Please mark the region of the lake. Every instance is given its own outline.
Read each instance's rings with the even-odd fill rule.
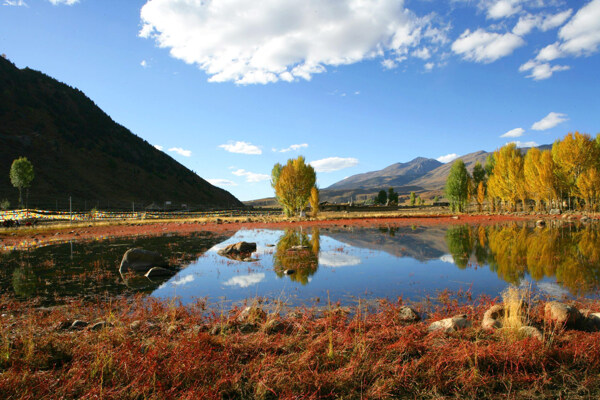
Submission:
[[[65,297],[129,296],[139,292],[162,299],[177,297],[185,304],[204,297],[212,304],[230,304],[257,297],[279,300],[291,305],[311,305],[330,301],[353,305],[358,299],[401,298],[417,301],[435,297],[442,291],[468,291],[473,296],[484,294],[496,297],[509,285],[529,285],[541,295],[552,297],[597,297],[600,292],[600,233],[596,226],[569,224],[558,227],[537,228],[519,223],[493,226],[404,226],[384,225],[367,228],[346,226],[304,229],[273,230],[265,229],[241,230],[227,235],[202,232],[184,236],[172,235],[146,238],[140,237],[88,242],[73,242],[0,254],[0,291],[22,298],[39,297],[48,304]],[[158,251],[173,264],[183,268],[172,277],[155,281],[139,276],[123,278],[117,270],[123,253],[132,246]],[[219,255],[218,250],[238,241],[256,242],[257,248],[251,260],[241,261]]]

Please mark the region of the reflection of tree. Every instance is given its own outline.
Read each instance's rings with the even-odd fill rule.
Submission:
[[[279,240],[276,247],[276,251],[273,257],[275,273],[280,277],[286,275],[286,270],[295,272],[288,275],[291,280],[299,282],[307,285],[309,276],[313,275],[318,270],[318,257],[320,246],[320,237],[318,229],[313,230],[312,236],[310,240],[304,232],[288,229],[285,233]]]
[[[467,225],[462,226],[452,226],[448,228],[445,235],[447,244],[451,255],[452,255],[454,262],[460,269],[466,268],[473,249],[473,244],[471,236],[471,228]]]
[[[36,294],[37,284],[37,278],[31,267],[28,265],[23,264],[17,268],[13,271],[12,280],[13,290],[17,296],[26,297],[31,297]]]
[[[580,295],[600,289],[600,234],[595,228],[589,227],[580,230],[572,231],[562,228],[557,229],[545,228],[532,230],[514,225],[508,226],[490,227],[487,234],[489,250],[488,263],[493,271],[496,271],[501,278],[517,285],[527,272],[535,280],[540,280],[546,277],[555,277],[557,281],[575,295]]]

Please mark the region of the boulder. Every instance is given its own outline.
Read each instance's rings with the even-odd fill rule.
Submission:
[[[473,326],[472,325],[471,321],[468,320],[466,314],[461,314],[463,315],[459,315],[434,322],[429,326],[428,331],[432,332],[435,331],[442,331],[448,333],[454,332],[460,329],[462,329]]]
[[[580,312],[574,307],[555,301],[550,302],[546,303],[545,308],[545,317],[551,321],[557,324],[566,326],[571,327],[575,326],[579,321],[581,317]]]
[[[169,276],[173,276],[175,272],[171,270],[165,268],[159,267],[153,267],[144,275],[148,278],[162,277]]]
[[[237,320],[239,323],[243,323],[256,324],[261,323],[265,321],[267,317],[266,312],[262,309],[258,307],[254,306],[247,307],[238,315]]]
[[[561,214],[561,210],[559,209],[551,209],[549,212],[550,215],[559,215]]]
[[[105,328],[112,326],[111,324],[106,322],[107,321],[100,321],[91,325],[88,329],[91,330],[95,331],[104,329]]]
[[[124,255],[119,270],[121,274],[129,271],[146,272],[153,267],[166,267],[168,264],[164,258],[157,252],[147,250],[140,248],[134,248],[128,250]]]
[[[587,318],[589,326],[594,330],[600,330],[600,313],[591,313]]]
[[[518,332],[519,336],[523,337],[532,338],[538,339],[539,341],[543,341],[543,336],[541,332],[538,328],[531,326],[523,326],[519,328]]]
[[[420,317],[416,311],[412,308],[408,306],[404,306],[400,308],[398,315],[400,320],[404,322],[416,322],[420,320]]]
[[[502,328],[502,324],[501,320],[504,316],[505,312],[503,305],[494,305],[484,313],[483,319],[481,325],[483,330],[491,330],[498,329]]]
[[[262,330],[266,333],[269,334],[273,334],[281,332],[285,330],[286,329],[286,325],[279,320],[277,319],[270,319],[262,326]]]
[[[229,245],[222,249],[217,252],[221,255],[240,254],[250,254],[256,251],[257,248],[256,243],[251,243],[244,241]]]

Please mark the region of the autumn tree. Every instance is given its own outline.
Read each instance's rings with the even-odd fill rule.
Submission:
[[[537,210],[541,210],[541,201],[544,200],[549,207],[552,203],[552,199],[556,197],[556,185],[555,168],[551,153],[550,151],[541,151],[536,148],[531,148],[524,157],[524,171],[525,185],[530,197],[535,201]]]
[[[318,190],[314,185],[311,189],[310,196],[310,200],[309,200],[312,212],[312,217],[317,217],[318,214],[320,210],[319,209],[319,192]]]
[[[485,200],[485,193],[486,193],[483,181],[480,181],[477,186],[476,199],[478,206],[478,211],[480,212],[482,211],[483,203]]]
[[[524,182],[523,167],[523,157],[520,151],[514,143],[510,143],[495,151],[493,156],[494,162],[493,172],[488,181],[488,189],[493,197],[499,198],[510,207],[515,208],[519,198],[525,202],[527,194]]]
[[[461,212],[465,209],[469,194],[470,177],[463,161],[459,159],[452,164],[448,178],[447,178],[445,191],[446,195],[450,202],[451,209]]]
[[[597,165],[600,152],[594,140],[587,134],[582,134],[576,132],[567,134],[562,140],[557,140],[552,147],[552,154],[553,160],[556,166],[556,174],[558,178],[559,190],[564,191],[568,198],[570,205],[572,197],[577,196],[577,181],[580,175],[590,168]]]
[[[286,215],[290,216],[295,213],[299,213],[304,210],[308,203],[311,193],[311,189],[315,186],[316,180],[316,174],[313,167],[305,163],[304,157],[300,156],[296,159],[292,159],[288,160],[287,164],[281,168],[275,182],[275,191],[277,199],[283,207]]]
[[[581,197],[585,200],[588,210],[591,211],[593,210],[598,202],[598,198],[600,197],[600,174],[596,167],[591,167],[579,175],[576,184],[579,193]]]
[[[25,157],[21,157],[14,160],[11,166],[10,173],[10,178],[11,182],[14,187],[18,188],[19,192],[19,202],[21,207],[23,206],[22,195],[22,188],[28,188],[34,178],[34,171],[32,163]]]

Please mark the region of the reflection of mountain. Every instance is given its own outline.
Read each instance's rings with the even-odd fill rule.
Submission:
[[[445,239],[445,233],[446,229],[442,227],[429,227],[425,228],[421,227],[401,227],[385,226],[383,225],[378,228],[363,228],[359,229],[347,228],[332,228],[322,233],[336,240],[354,247],[383,251],[391,255],[398,257],[410,257],[422,262],[434,259],[438,259],[449,251]]]

